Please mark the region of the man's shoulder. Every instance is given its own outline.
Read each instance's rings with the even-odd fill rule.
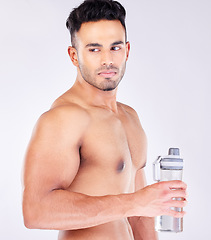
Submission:
[[[140,119],[138,117],[137,111],[136,113],[135,109],[128,105],[118,102],[119,107],[125,111],[129,116],[130,114],[130,117],[132,117],[136,119]]]
[[[47,113],[58,116],[64,117],[79,118],[80,118],[82,114],[84,118],[89,116],[89,112],[85,108],[78,104],[73,102],[69,102],[69,103],[54,105],[52,105],[52,106],[48,112],[45,113]]]
[[[81,128],[81,129],[87,127],[88,124],[90,120],[90,117],[88,111],[84,108],[77,104],[73,103],[64,104],[53,104],[53,106],[47,111],[41,115],[38,121],[38,124],[44,126],[53,127],[53,128],[57,127],[61,129],[74,128],[74,129]]]
[[[135,109],[125,104],[121,103],[118,102],[119,105],[121,109],[124,109],[122,110],[126,113],[125,114],[132,123],[133,125],[137,127],[137,129],[139,128],[142,132],[143,130],[143,128],[139,117],[137,112],[134,110]]]

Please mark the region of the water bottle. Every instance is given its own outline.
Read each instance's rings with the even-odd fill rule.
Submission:
[[[153,164],[154,176],[154,180],[158,182],[162,181],[181,180],[182,180],[183,164],[183,160],[180,156],[180,152],[179,148],[170,148],[167,156],[159,156],[155,162]],[[183,230],[183,218],[176,218],[171,216],[167,216],[163,215],[164,216],[159,216],[155,218],[155,229],[156,231],[167,232],[182,232]],[[179,212],[182,211],[182,210],[183,209],[179,208],[172,207],[172,209]],[[180,198],[173,198],[176,200],[183,200]]]

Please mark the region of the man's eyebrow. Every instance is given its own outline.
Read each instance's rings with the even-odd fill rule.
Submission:
[[[85,46],[86,48],[91,47],[103,47],[103,45],[98,43],[90,43]],[[110,45],[112,46],[121,45],[119,44],[124,44],[123,41],[118,41],[114,42]]]
[[[102,45],[98,43],[90,43],[85,46],[86,48],[89,47],[102,47]]]
[[[120,44],[124,44],[123,41],[117,41],[113,43],[112,42],[111,46],[120,45]]]

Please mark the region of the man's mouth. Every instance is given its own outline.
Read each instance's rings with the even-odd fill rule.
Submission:
[[[118,72],[114,71],[108,70],[110,71],[103,71],[97,74],[100,76],[106,78],[110,78],[116,75],[116,73]]]

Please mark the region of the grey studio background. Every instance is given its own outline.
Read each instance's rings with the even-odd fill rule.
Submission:
[[[160,240],[187,240],[210,239],[210,169],[211,165],[210,140],[210,106],[211,98],[210,94],[211,66],[211,0],[130,0],[120,0],[127,10],[127,18],[128,38],[131,43],[131,51],[125,76],[122,81],[119,88],[118,100],[135,108],[139,115],[140,119],[148,137],[148,163],[146,167],[146,172],[148,183],[153,183],[152,174],[152,164],[158,155],[165,155],[170,147],[179,147],[185,162],[184,181],[188,184],[189,204],[186,208],[187,214],[184,219],[184,232],[176,234],[166,233],[159,233]],[[24,227],[22,218],[21,201],[21,176],[24,154],[34,125],[37,119],[43,112],[48,110],[53,100],[72,86],[76,76],[76,70],[71,63],[67,54],[67,47],[69,43],[69,34],[65,27],[65,21],[72,8],[82,2],[78,0],[18,0],[0,0],[0,71],[1,91],[0,146],[1,150],[0,199],[0,238],[5,240],[22,239],[28,239],[32,240],[43,239],[48,240],[57,239],[57,231],[29,230]]]

